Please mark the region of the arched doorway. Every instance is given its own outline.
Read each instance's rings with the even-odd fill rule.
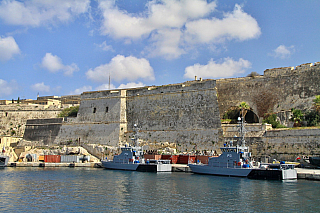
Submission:
[[[240,111],[241,110],[237,107],[232,107],[224,114],[223,119],[227,119],[230,120],[229,124],[234,124],[238,122],[238,117],[241,116]],[[259,119],[257,115],[251,110],[249,109],[247,112],[245,116],[245,122],[248,123],[259,123]]]

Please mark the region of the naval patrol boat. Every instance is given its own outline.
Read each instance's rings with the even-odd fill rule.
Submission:
[[[144,159],[143,154],[143,147],[139,146],[138,137],[138,128],[137,124],[134,124],[134,135],[132,139],[134,146],[130,146],[121,147],[121,154],[114,156],[113,160],[105,160],[101,161],[103,167],[107,169],[122,170],[138,171],[149,172],[172,172],[172,165],[170,160],[164,160]]]
[[[244,117],[238,117],[238,124],[240,136],[237,144],[234,147],[233,140],[228,143],[224,144],[224,147],[221,147],[222,154],[218,157],[213,157],[209,158],[208,164],[188,164],[189,168],[191,169],[193,173],[215,175],[226,176],[247,177],[253,168],[251,160],[251,153],[248,146],[246,146],[244,136],[246,131],[244,127]]]

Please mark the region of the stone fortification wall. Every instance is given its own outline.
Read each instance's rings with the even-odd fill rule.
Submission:
[[[233,133],[237,126],[221,127],[220,117],[231,107],[237,106],[243,101],[248,103],[261,120],[264,114],[268,112],[279,112],[285,123],[289,123],[290,116],[288,112],[291,108],[307,109],[312,107],[312,101],[316,95],[320,95],[320,63],[300,65],[294,69],[290,67],[266,70],[264,76],[260,76],[230,79],[194,81],[170,85],[139,88],[125,90],[86,92],[81,95],[81,102],[77,118],[67,119],[60,124],[56,124],[56,129],[50,131],[52,124],[48,124],[48,130],[43,130],[43,135],[39,134],[37,138],[48,136],[47,143],[62,144],[68,141],[77,141],[83,143],[116,146],[131,142],[134,123],[138,124],[140,129],[139,133],[140,140],[143,145],[162,144],[175,144],[177,149],[182,152],[200,150],[218,150],[225,140],[233,139]],[[252,148],[255,156],[267,156],[280,159],[292,159],[299,155],[307,155],[319,152],[319,130],[265,130],[260,126],[248,126],[249,130],[247,141]],[[61,109],[52,109],[52,115],[49,108],[39,110],[31,113],[26,111],[21,114],[20,110],[11,111],[19,116],[24,116],[25,121],[32,118],[41,118],[41,113],[45,114],[42,118],[55,117]],[[7,110],[0,111],[2,123],[10,123],[13,118],[8,119],[11,113]],[[37,127],[40,131],[39,123],[30,123],[30,129]],[[26,114],[36,113],[29,117]]]
[[[28,119],[37,119],[56,118],[62,110],[59,106],[52,106],[48,107],[48,106],[37,105],[15,104],[11,104],[9,105],[0,105],[0,135],[10,135],[22,137],[24,133],[26,123]]]
[[[267,131],[262,140],[264,143],[257,147],[257,155],[262,155],[262,154],[271,156],[271,158],[289,160],[293,161],[298,156],[306,155],[307,156],[316,154],[317,156],[320,152],[320,140],[319,142],[320,129],[293,129],[287,130],[284,129],[280,130],[275,130]],[[257,145],[260,143],[256,143]]]
[[[279,129],[267,130],[262,136],[256,135],[252,137],[245,137],[246,144],[250,146],[252,153],[256,160],[268,158],[272,161],[274,159],[281,160],[294,161],[298,156],[302,156],[319,155],[320,151],[320,140],[319,142],[320,129],[313,129]],[[224,141],[229,141],[235,139],[232,137],[224,137]]]
[[[108,124],[104,123],[72,123],[74,124],[63,123],[59,131],[58,135],[55,139],[54,144],[67,144],[71,143],[82,144],[86,144],[90,143],[95,144],[99,144],[113,146],[119,146],[119,139],[120,129],[119,124],[111,123]]]
[[[180,151],[186,151],[197,150],[199,146],[202,149],[210,150],[219,143],[219,138],[222,133],[217,100],[216,85],[214,80],[206,81],[192,81],[179,84],[145,88],[128,90],[127,93],[127,110],[128,134],[126,135],[127,141],[132,132],[132,128],[135,123],[140,127],[140,139],[146,143],[163,143],[167,142],[177,144],[176,148]]]
[[[25,131],[23,139],[30,141],[38,141],[43,145],[51,145],[55,144],[55,139],[58,135],[62,124],[63,118],[54,118],[50,119],[33,119],[27,120]]]
[[[268,130],[272,129],[272,125],[270,124],[252,123],[254,124],[246,124],[245,127],[246,137],[262,137],[265,133]],[[226,137],[231,137],[238,136],[240,127],[239,126],[238,124],[223,124],[221,125],[223,132],[223,136]]]
[[[102,144],[112,146],[119,146],[120,140],[120,135],[123,135],[126,130],[126,114],[125,110],[126,104],[126,90],[116,90],[112,91],[106,91],[84,92],[81,96],[81,102],[78,113],[77,118],[68,119],[68,117],[62,124],[57,135],[54,140],[54,144],[79,143],[87,143]]]
[[[50,145],[81,145],[90,143],[99,144],[106,144],[112,146],[118,146],[119,134],[119,124],[94,123],[74,122],[73,123],[69,122],[63,121],[63,118],[56,118],[52,119],[40,119],[28,120],[26,127],[25,132],[23,139],[29,141],[34,141],[36,146]]]
[[[95,122],[114,123],[118,123],[125,120],[125,117],[121,118],[121,99],[125,99],[126,91],[124,90],[117,90],[113,91],[107,91],[87,92],[83,93],[81,97],[81,103],[79,109],[78,115],[77,117],[79,122]]]
[[[261,120],[265,113],[270,112],[278,112],[284,110],[289,110],[293,108],[304,110],[312,108],[312,101],[316,95],[320,95],[320,63],[315,64],[306,64],[298,66],[294,69],[290,68],[281,68],[266,70],[264,76],[248,77],[244,78],[224,79],[217,80],[218,99],[221,118],[228,109],[234,106],[238,106],[243,101],[247,103],[252,107],[254,112]]]

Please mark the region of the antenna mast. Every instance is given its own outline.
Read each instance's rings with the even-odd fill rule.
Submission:
[[[111,81],[110,72],[109,73],[109,91],[110,89]]]

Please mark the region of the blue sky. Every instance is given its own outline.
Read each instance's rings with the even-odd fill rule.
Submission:
[[[222,1],[200,0],[90,0],[0,0],[0,99],[36,99],[37,93],[41,96],[50,95],[63,95],[80,94],[85,91],[109,89],[109,75],[111,79],[111,89],[170,84],[193,80],[195,76],[212,79],[243,77],[254,71],[262,75],[265,69],[281,67],[296,66],[305,63],[320,61],[319,51],[320,47],[319,37],[320,33],[320,1],[312,0],[307,1],[293,0],[226,0]]]

